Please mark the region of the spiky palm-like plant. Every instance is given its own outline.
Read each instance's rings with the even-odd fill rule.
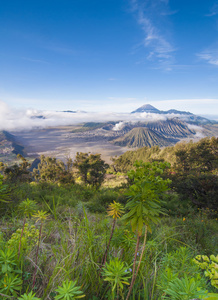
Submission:
[[[131,277],[130,272],[127,266],[122,261],[117,258],[112,259],[110,262],[105,264],[105,266],[103,269],[104,282],[105,281],[111,282],[110,283],[112,287],[112,299],[116,298],[115,297],[115,291],[117,295],[117,299],[118,299],[120,294],[121,294],[123,300],[122,290],[123,292],[124,285],[129,285],[128,279]]]
[[[30,217],[36,212],[37,208],[37,204],[34,200],[30,200],[28,197],[27,199],[23,201],[19,204],[18,209],[24,216],[24,218],[22,230],[19,243],[18,256],[19,259],[20,253],[21,243],[23,235],[24,229],[26,223],[26,219],[29,217]]]
[[[117,219],[120,218],[124,211],[123,206],[123,205],[115,201],[114,202],[110,204],[108,209],[107,212],[108,215],[113,217],[113,222],[110,236],[104,255],[102,261],[102,265],[105,265],[107,257],[107,256],[109,249],[111,240],[113,236],[114,231]]]
[[[209,295],[207,291],[202,289],[201,286],[201,281],[194,278],[188,279],[187,275],[185,274],[184,278],[178,279],[180,278],[177,278],[169,283],[169,284],[168,288],[164,291],[166,295],[172,297],[171,299],[180,300],[186,300],[195,299]]]
[[[42,211],[38,211],[37,213],[32,216],[35,218],[36,218],[36,222],[40,222],[41,223],[40,226],[38,242],[36,254],[35,267],[33,278],[33,287],[31,288],[34,288],[35,284],[37,269],[38,255],[39,249],[41,238],[42,233],[42,229],[44,221],[48,218],[48,216],[47,212]]]
[[[137,275],[139,270],[143,255],[145,247],[147,236],[147,231],[151,231],[150,222],[157,223],[159,220],[159,216],[162,211],[160,200],[160,195],[168,189],[169,180],[165,180],[160,177],[164,170],[164,169],[170,165],[166,163],[144,163],[142,161],[138,162],[134,162],[135,170],[131,170],[128,174],[129,178],[133,184],[129,188],[127,194],[129,197],[126,207],[128,213],[124,215],[123,219],[127,222],[131,222],[132,231],[136,233],[137,239],[133,263],[133,269],[132,278],[128,294],[126,300],[128,300],[130,296]],[[144,226],[145,228],[144,241],[137,269],[136,268],[137,256],[139,248],[140,240]]]
[[[55,296],[55,300],[72,300],[81,298],[86,297],[80,289],[82,287],[76,286],[77,282],[75,281],[69,281],[67,278],[67,280],[63,282],[62,286],[59,286],[56,290],[56,292],[59,294]]]
[[[17,299],[19,300],[41,300],[41,298],[35,297],[35,295],[31,290],[31,292],[27,294],[28,293],[23,294],[22,296]]]

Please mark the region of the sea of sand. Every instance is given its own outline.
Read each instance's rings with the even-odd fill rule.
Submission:
[[[103,160],[105,160],[107,163],[111,163],[111,157],[118,156],[129,150],[133,150],[126,147],[122,147],[113,145],[108,139],[102,136],[97,136],[93,135],[93,131],[89,137],[86,133],[71,133],[76,128],[73,126],[66,126],[62,127],[55,127],[43,129],[37,129],[29,131],[11,132],[15,137],[16,142],[22,144],[25,148],[25,150],[30,157],[37,157],[43,154],[43,155],[55,157],[64,161],[71,156],[73,160],[77,152],[89,152],[93,154],[100,153]]]

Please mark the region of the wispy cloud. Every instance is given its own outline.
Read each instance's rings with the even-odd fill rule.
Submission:
[[[75,55],[78,53],[75,50],[69,47],[70,48],[60,45],[55,45],[52,44],[48,45],[44,45],[43,48],[63,55]]]
[[[197,57],[202,60],[205,61],[210,64],[216,66],[218,66],[218,41],[216,37],[217,35],[213,36],[216,38],[215,43],[211,45],[202,51],[196,54]],[[210,13],[209,13],[204,16],[211,17],[217,15],[218,15],[218,0],[216,0],[213,5],[210,9]]]
[[[206,61],[206,62],[215,66],[218,66],[218,48],[214,49],[215,48],[213,48],[206,50],[201,52],[201,53],[196,54],[198,58],[200,58],[202,60]]]
[[[178,13],[178,10],[173,10],[175,11],[162,12],[161,15],[166,16],[174,15]]]
[[[48,64],[48,62],[44,60],[38,59],[34,59],[26,57],[22,57],[22,59],[28,61],[36,63],[39,63]]]
[[[151,61],[155,61],[165,69],[169,69],[168,64],[172,65],[173,59],[173,54],[176,50],[172,44],[169,37],[169,31],[167,31],[166,26],[161,26],[161,21],[166,24],[166,16],[171,13],[168,6],[168,1],[164,0],[147,0],[142,2],[139,0],[131,0],[132,8],[132,12],[136,15],[137,21],[143,31],[145,36],[142,45],[148,50],[147,59]]]
[[[218,14],[218,1],[216,1],[210,9],[210,12],[207,14],[206,15],[207,17],[211,17],[214,16]]]

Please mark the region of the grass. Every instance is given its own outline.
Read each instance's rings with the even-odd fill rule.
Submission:
[[[14,232],[18,229],[22,228],[23,220],[18,213],[18,205],[26,198],[37,201],[40,209],[49,212],[49,217],[43,225],[42,237],[39,246],[36,280],[34,291],[37,297],[44,299],[54,299],[56,288],[66,279],[77,281],[78,286],[82,286],[82,290],[86,295],[85,299],[90,300],[111,299],[111,290],[110,285],[104,281],[100,273],[101,263],[111,231],[112,221],[106,214],[106,209],[111,202],[116,201],[126,204],[125,188],[110,188],[102,187],[99,191],[80,185],[61,186],[49,184],[23,184],[16,187],[13,193],[13,201],[9,206],[7,214],[2,216],[0,222],[0,246],[3,250]],[[198,254],[210,255],[218,253],[218,241],[217,220],[211,216],[210,211],[192,210],[184,216],[183,211],[178,216],[174,212],[162,217],[160,224],[152,226],[152,233],[148,233],[148,239],[137,279],[130,299],[160,300],[163,294],[164,274],[169,266],[174,275],[180,270],[179,277],[184,273],[193,276],[203,276],[203,274],[192,265],[191,260]],[[125,225],[121,218],[117,223],[111,243],[107,258],[108,262],[116,257],[125,262],[130,270],[132,267],[132,261],[135,247],[136,237],[131,231],[130,225]],[[23,282],[22,293],[31,289],[35,264],[34,264],[37,248],[35,244],[27,252],[23,251],[20,263],[23,273]],[[36,226],[39,230],[40,225],[31,218],[26,223]],[[214,290],[205,279],[204,283],[209,291],[214,292]],[[128,286],[125,286],[123,292],[125,297],[128,292]],[[14,248],[14,252],[19,250]],[[172,202],[176,201],[173,197]]]

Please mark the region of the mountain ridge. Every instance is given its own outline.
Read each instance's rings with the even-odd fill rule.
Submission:
[[[210,120],[204,117],[199,116],[194,114],[190,112],[184,111],[180,111],[175,109],[171,109],[166,111],[162,110],[159,110],[153,106],[149,104],[145,104],[135,110],[131,112],[131,114],[138,113],[144,113],[142,112],[148,113],[161,114],[165,115],[170,114],[180,115],[180,118],[183,120],[187,119],[187,123],[188,122],[191,124],[197,124],[195,125],[202,124],[213,124],[218,122],[211,120]]]
[[[163,147],[169,146],[175,144],[178,140],[167,138],[155,131],[151,129],[144,127],[136,127],[131,130],[123,136],[116,139],[112,142],[116,145],[123,146],[127,146],[131,148],[137,148],[146,147],[144,146],[150,147],[158,145],[158,146]]]

